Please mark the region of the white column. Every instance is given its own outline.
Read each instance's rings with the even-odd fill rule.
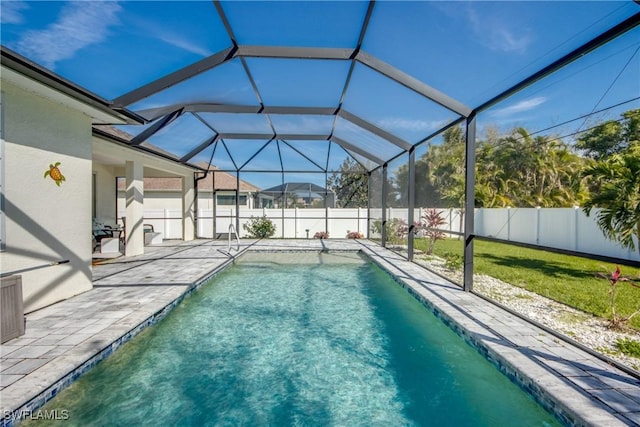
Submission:
[[[183,202],[183,211],[182,215],[183,219],[183,241],[189,241],[194,240],[195,222],[194,214],[195,198],[194,180],[189,177],[183,177],[183,190],[182,194]]]
[[[144,254],[143,210],[144,192],[144,185],[143,178],[144,176],[142,163],[134,161],[126,161],[125,173],[126,185],[126,213],[125,234],[126,238],[125,245],[125,256],[131,256]]]

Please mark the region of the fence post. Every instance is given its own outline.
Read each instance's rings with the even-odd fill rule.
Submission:
[[[298,238],[298,224],[299,212],[299,208],[296,206],[294,209],[294,238]]]
[[[511,241],[511,235],[510,231],[511,227],[510,228],[511,222],[511,207],[509,206],[507,206],[507,240],[510,241]]]
[[[574,231],[575,235],[574,244],[574,250],[579,252],[579,206],[574,206]]]
[[[540,245],[540,220],[541,208],[540,206],[536,206],[536,244]]]

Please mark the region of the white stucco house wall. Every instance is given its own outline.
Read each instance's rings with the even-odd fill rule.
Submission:
[[[144,200],[144,222],[153,226],[155,230],[160,231],[165,239],[183,239],[182,230],[178,228],[182,213],[182,199],[181,195],[182,183],[180,178],[174,178],[146,176],[144,180],[145,195]],[[236,188],[238,183],[235,176],[211,166],[208,174],[200,173],[197,185],[197,209],[202,221],[209,221],[215,211],[222,209],[235,211],[236,203]],[[240,209],[255,209],[256,198],[261,197],[259,188],[248,182],[240,179],[238,192]],[[117,206],[118,216],[115,223],[121,224],[120,218],[124,215],[126,200],[124,178],[119,178],[118,183],[118,191]],[[200,165],[204,168],[208,165]],[[112,221],[106,221],[109,225]]]
[[[69,86],[62,89],[55,80],[32,69],[26,76],[22,69],[6,66],[4,54],[1,72],[2,112],[2,166],[2,250],[0,260],[3,275],[12,272],[18,272],[22,277],[24,310],[29,312],[91,289],[92,283],[90,231],[91,227],[92,171],[92,123],[115,122],[125,123],[127,119],[96,100],[89,100],[81,91]],[[58,163],[65,180],[59,186],[49,177],[43,176],[49,165]]]
[[[116,176],[126,176],[127,190],[136,195],[126,207],[127,214],[136,221],[142,221],[143,175],[178,177],[184,182],[181,193],[182,226],[186,240],[194,237],[194,205],[193,174],[195,169],[127,146],[115,140],[96,133],[92,126],[99,124],[136,124],[136,118],[132,113],[112,109],[108,102],[3,47],[0,74],[1,93],[0,126],[0,184],[2,191],[0,215],[0,264],[2,276],[21,275],[24,312],[28,313],[86,291],[92,288],[92,219],[96,217],[106,220],[116,220]],[[144,253],[144,237],[141,229],[131,232],[127,239],[127,251],[131,254]],[[44,173],[56,162],[65,178],[59,185]]]

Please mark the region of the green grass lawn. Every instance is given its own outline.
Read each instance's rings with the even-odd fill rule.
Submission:
[[[474,273],[488,275],[600,317],[610,318],[610,285],[608,280],[594,277],[595,272],[611,273],[616,268],[615,264],[573,256],[565,255],[500,243],[476,240],[474,244]],[[636,288],[627,283],[619,283],[615,308],[619,315],[627,316],[640,308],[640,288]],[[463,255],[463,241],[455,239],[447,239],[436,242],[433,254],[442,257],[447,252]],[[640,269],[621,265],[622,275],[640,279]],[[426,239],[415,239],[415,249],[426,250],[428,242]],[[640,331],[640,314],[630,320],[629,326]],[[640,282],[633,282],[639,286]]]

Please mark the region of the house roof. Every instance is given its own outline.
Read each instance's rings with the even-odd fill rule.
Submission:
[[[198,182],[198,187],[199,191],[226,190],[235,190],[237,182],[235,177],[229,173],[211,168],[207,176]],[[164,191],[173,192],[182,190],[182,178],[160,177],[144,177],[144,187],[145,191]],[[258,192],[259,188],[252,184],[241,179],[240,182],[240,192]],[[125,191],[125,183],[124,179],[119,179],[117,185],[119,191]]]
[[[135,124],[142,124],[145,119],[126,109],[119,110],[113,108],[111,102],[60,76],[2,45],[0,49],[0,62],[2,66],[2,78],[28,90],[35,91],[41,95],[53,99],[57,102],[82,111],[92,118],[94,124],[104,123]]]
[[[310,193],[321,194],[333,193],[333,191],[331,190],[315,184],[306,182],[287,182],[287,183],[261,190],[262,193],[273,193],[277,194],[284,193],[295,193],[301,195],[306,195]]]

